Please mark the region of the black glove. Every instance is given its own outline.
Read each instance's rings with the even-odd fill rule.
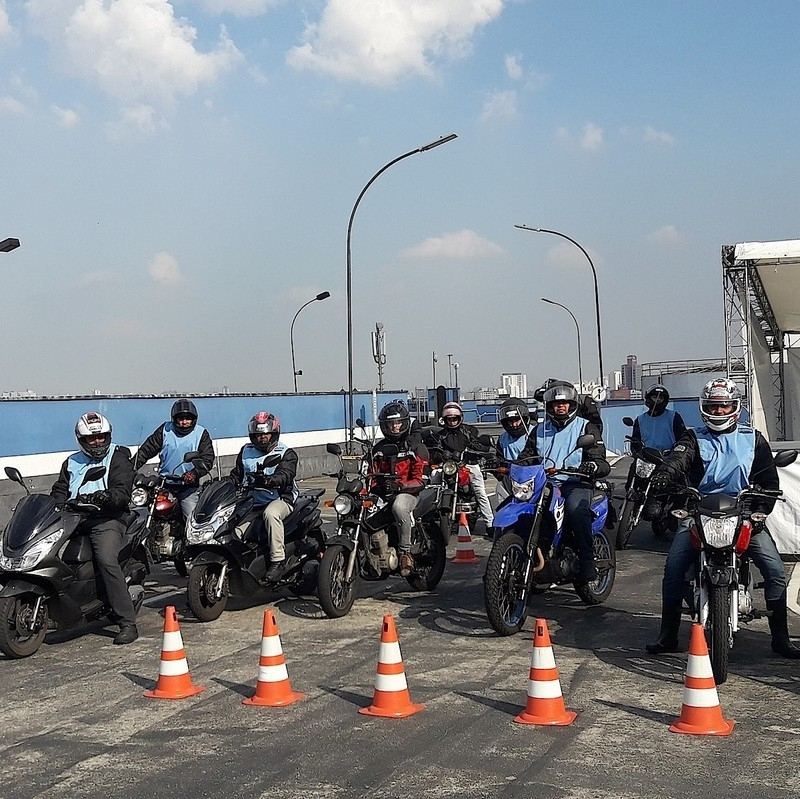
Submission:
[[[651,478],[651,486],[654,492],[666,492],[672,484],[672,480],[667,473],[656,471]]]
[[[594,475],[598,468],[597,464],[592,461],[586,461],[579,466],[579,471],[586,475],[590,476]]]
[[[102,509],[111,503],[111,496],[109,490],[100,490],[84,496],[84,500]]]
[[[383,489],[387,495],[393,495],[401,492],[403,487],[402,482],[396,478],[388,478],[383,481]]]
[[[198,474],[196,470],[190,470],[192,471],[185,472],[182,476],[182,483],[192,486],[198,484]]]

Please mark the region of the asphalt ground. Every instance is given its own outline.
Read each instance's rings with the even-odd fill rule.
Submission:
[[[617,582],[607,603],[586,608],[568,586],[533,597],[530,618],[519,635],[500,639],[485,620],[481,577],[491,542],[475,537],[479,565],[449,565],[437,590],[415,595],[401,578],[366,585],[351,614],[340,620],[327,620],[313,597],[269,594],[233,604],[215,623],[199,624],[186,610],[185,583],[169,566],[154,571],[139,622],[141,638],[130,646],[112,646],[113,629],[96,624],[71,634],[50,634],[37,655],[21,661],[0,660],[0,798],[13,799],[225,797],[229,799],[472,797],[603,798],[682,796],[711,797],[796,797],[800,791],[797,755],[800,738],[800,663],[771,655],[766,619],[756,619],[740,633],[731,656],[729,680],[717,689],[722,714],[737,723],[730,737],[677,735],[668,728],[682,713],[687,652],[651,657],[643,649],[658,631],[660,580],[668,541],[656,540],[644,524],[618,558]],[[514,724],[513,719],[526,705],[535,617],[547,620],[565,706],[578,714],[572,725],[557,727]],[[383,615],[394,616],[411,700],[426,707],[405,719],[381,719],[358,714],[373,698]],[[283,708],[243,706],[256,687],[264,608],[274,608],[292,690],[307,694],[302,700]],[[186,700],[152,700],[142,696],[157,683],[163,634],[163,610],[176,606],[191,679],[206,690]],[[308,480],[303,486],[323,485],[332,490],[332,481]],[[800,620],[792,614],[791,631],[798,635]],[[624,461],[614,469],[618,476],[628,469]],[[688,618],[681,631],[688,643]]]

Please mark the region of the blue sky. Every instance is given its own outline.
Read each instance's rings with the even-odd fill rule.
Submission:
[[[389,161],[453,131],[457,140],[397,162],[376,180],[359,204],[352,231],[354,385],[370,389],[378,380],[369,338],[377,320],[386,326],[386,388],[424,387],[432,382],[432,351],[438,353],[437,382],[444,380],[450,352],[463,388],[498,384],[503,371],[524,371],[533,385],[549,376],[577,378],[575,325],[564,310],[540,302],[543,296],[570,307],[580,324],[584,376],[598,374],[593,285],[588,262],[576,247],[557,237],[517,230],[515,224],[557,229],[587,249],[598,271],[604,367],[608,373],[636,353],[640,362],[725,356],[720,248],[724,244],[800,237],[800,149],[797,145],[800,3],[784,2],[437,0],[0,0],[0,238],[18,237],[23,246],[0,257],[5,289],[1,295],[0,389],[49,393],[201,391],[292,391],[289,324],[301,305],[323,290],[333,295],[304,309],[293,329],[300,391],[336,390],[347,385],[346,231],[353,204],[368,180]]]

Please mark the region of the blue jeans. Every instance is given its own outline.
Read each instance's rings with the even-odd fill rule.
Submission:
[[[591,507],[592,489],[579,483],[572,483],[566,482],[559,487],[565,500],[565,520],[568,527],[573,532],[579,549],[580,559],[583,562],[593,561],[594,557],[592,543],[592,524],[594,517]]]
[[[687,571],[698,556],[698,552],[692,545],[689,531],[690,521],[686,520],[674,537],[667,556],[662,583],[662,599],[664,607],[681,605],[684,597],[685,577]],[[752,536],[748,551],[752,560],[764,578],[764,594],[767,601],[779,600],[786,590],[786,577],[785,568],[775,545],[768,531],[766,527]]]

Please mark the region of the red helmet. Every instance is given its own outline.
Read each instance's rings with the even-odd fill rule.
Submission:
[[[279,419],[271,413],[262,411],[255,414],[250,420],[248,427],[249,438],[254,447],[263,453],[268,453],[273,450],[278,443],[281,431]]]

